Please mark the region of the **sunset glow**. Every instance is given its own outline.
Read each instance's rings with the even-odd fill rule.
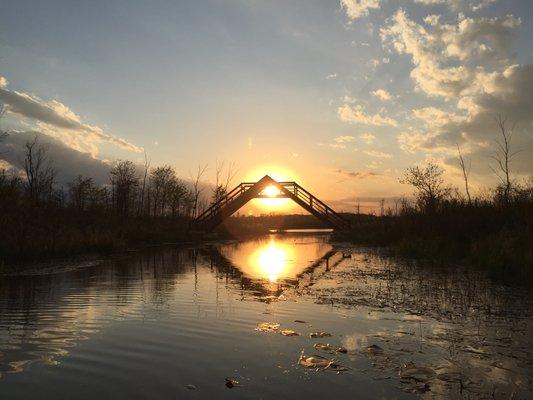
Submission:
[[[272,185],[270,185],[266,187],[261,193],[262,194],[269,197],[274,198],[280,195],[281,195],[281,191],[276,187]]]

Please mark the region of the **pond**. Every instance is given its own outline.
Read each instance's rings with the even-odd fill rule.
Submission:
[[[111,260],[73,263],[29,271],[23,276],[0,277],[0,399],[180,398],[257,399],[306,398],[367,399],[384,398],[533,398],[532,297],[528,289],[498,285],[479,272],[398,259],[376,250],[329,242],[328,232],[272,234],[244,242],[212,243],[190,248],[166,246],[135,252]]]

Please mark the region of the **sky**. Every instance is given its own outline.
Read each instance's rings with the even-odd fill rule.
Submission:
[[[234,183],[258,179],[267,173],[278,179],[295,180],[322,199],[332,202],[344,210],[354,206],[357,198],[364,202],[410,194],[410,189],[398,181],[407,167],[432,160],[445,168],[447,181],[461,189],[461,176],[457,156],[457,145],[470,165],[473,191],[483,192],[497,180],[490,167],[498,132],[494,117],[501,114],[513,128],[513,147],[519,151],[511,166],[517,181],[533,174],[533,0],[340,0],[96,1],[0,1],[0,102],[6,109],[1,128],[10,131],[12,144],[35,132],[55,142],[66,155],[57,157],[74,162],[72,169],[90,176],[96,165],[126,158],[142,165],[145,151],[153,165],[171,164],[185,180],[193,175],[198,165],[209,165],[203,180],[213,183],[217,161],[238,165]],[[4,165],[16,159],[4,156]]]

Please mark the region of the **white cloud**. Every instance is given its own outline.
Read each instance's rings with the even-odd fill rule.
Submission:
[[[348,17],[353,20],[357,19],[361,17],[368,16],[370,9],[380,9],[380,0],[340,0],[341,7],[345,10]]]
[[[447,112],[435,107],[425,107],[418,109],[413,109],[413,115],[417,118],[423,121],[429,127],[439,127],[453,121],[459,121],[465,118],[452,113]]]
[[[368,151],[364,151],[364,153],[372,157],[382,159],[388,159],[392,158],[392,154],[386,153],[380,151],[370,150],[366,150]]]
[[[468,9],[475,12],[480,10],[496,2],[498,0],[482,0],[475,4],[472,0],[414,0],[415,3],[429,6],[438,5],[444,5],[449,7],[453,10],[464,9]]]
[[[376,138],[377,137],[370,133],[363,133],[359,135],[359,138],[365,142],[367,144],[372,144]]]
[[[140,152],[143,150],[125,140],[106,133],[99,127],[90,125],[82,122],[79,116],[72,111],[69,107],[62,103],[55,100],[45,101],[36,96],[21,92],[13,91],[6,89],[7,81],[3,78],[3,83],[0,87],[0,101],[5,105],[7,112],[35,121],[37,126],[42,132],[59,139],[69,146],[77,150],[88,152],[94,156],[98,153],[97,143],[104,141],[108,142],[128,151]]]
[[[457,25],[436,25],[431,32],[424,27],[411,20],[403,9],[399,9],[392,18],[392,23],[388,26],[381,29],[380,34],[383,42],[391,47],[400,54],[410,54],[414,67],[410,74],[416,85],[417,89],[431,96],[436,96],[448,99],[455,99],[459,97],[490,90],[495,74],[486,70],[484,65],[489,61],[501,63],[510,57],[510,50],[509,41],[513,30],[520,24],[520,20],[512,16],[507,16],[500,18],[460,18]],[[472,63],[478,60],[481,64],[474,68],[467,66],[466,61]],[[450,62],[459,60],[464,64],[454,65]]]
[[[513,170],[520,174],[533,174],[533,166],[530,161],[533,157],[533,112],[533,98],[530,94],[533,90],[533,65],[514,65],[507,68],[494,78],[492,92],[483,92],[464,98],[464,102],[457,104],[464,106],[468,114],[465,118],[433,108],[420,109],[415,111],[422,117],[430,121],[432,115],[439,122],[429,127],[427,132],[415,131],[402,133],[397,137],[401,150],[412,153],[419,151],[426,153],[442,154],[450,165],[457,166],[456,153],[456,144],[459,144],[472,161],[473,169],[484,174],[492,174],[487,166],[495,147],[495,142],[498,138],[499,133],[494,119],[499,115],[507,118],[509,127],[516,126],[512,141],[512,145],[515,150],[521,150],[516,156],[512,166]]]
[[[2,76],[0,76],[0,88],[3,88],[7,86],[8,84],[8,82],[6,78]]]
[[[372,92],[370,93],[373,95],[383,101],[388,101],[392,99],[392,97],[390,93],[387,90],[383,89],[379,89]]]
[[[418,151],[426,148],[431,138],[427,135],[423,134],[419,132],[404,132],[397,135],[397,140],[399,145],[402,150],[408,153],[414,153]]]
[[[368,125],[387,126],[394,126],[394,127],[398,125],[397,121],[389,117],[383,116],[379,113],[373,115],[365,113],[362,106],[358,105],[353,107],[347,104],[345,104],[338,108],[338,113],[340,117],[343,121],[354,123],[360,123]]]
[[[352,136],[346,135],[345,136],[341,136],[334,138],[334,141],[337,143],[346,143],[354,141],[356,139]]]
[[[337,78],[337,74],[335,73],[331,74],[330,74],[326,76],[326,80],[331,80]]]
[[[432,26],[436,26],[439,22],[441,16],[439,15],[432,14],[425,17],[424,20],[425,23]]]

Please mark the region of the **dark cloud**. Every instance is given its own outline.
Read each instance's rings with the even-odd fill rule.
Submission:
[[[37,136],[39,143],[45,147],[47,155],[52,163],[53,167],[58,173],[57,178],[59,186],[71,181],[79,175],[89,176],[93,178],[97,184],[109,183],[109,173],[110,165],[85,153],[73,149],[67,146],[57,139],[42,134],[34,131],[9,133],[0,143],[0,159],[4,160],[16,168],[22,169],[24,157],[24,146],[26,142],[31,141]]]
[[[360,172],[352,171],[348,171],[340,169],[336,169],[335,172],[345,177],[355,179],[364,179],[379,176],[380,174],[370,171],[364,171]]]

